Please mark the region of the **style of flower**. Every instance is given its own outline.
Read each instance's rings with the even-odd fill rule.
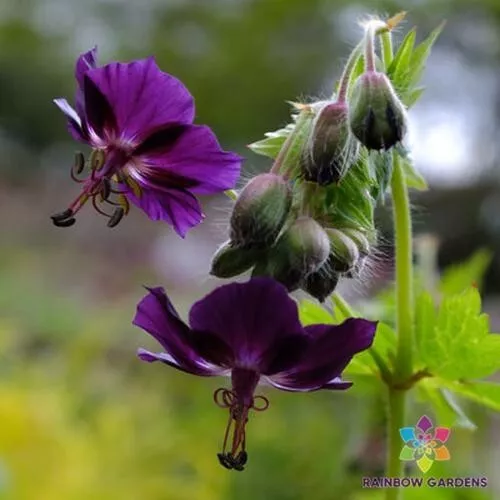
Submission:
[[[400,459],[404,461],[415,461],[420,469],[425,473],[430,469],[434,461],[444,461],[450,459],[450,454],[448,449],[444,443],[448,440],[450,433],[450,429],[443,427],[437,427],[433,429],[433,424],[430,418],[424,415],[420,418],[415,427],[407,427],[400,429],[400,434],[405,444],[400,454]]]
[[[299,320],[296,302],[288,296],[286,288],[270,278],[255,278],[245,283],[233,283],[220,287],[192,306],[189,315],[189,326],[182,321],[162,288],[152,288],[139,304],[133,323],[148,332],[162,345],[164,352],[154,353],[139,348],[138,357],[147,362],[159,361],[185,372],[201,376],[227,375],[231,377],[232,389],[220,388],[214,392],[215,403],[229,410],[229,417],[223,441],[222,452],[218,454],[219,462],[228,469],[242,470],[247,460],[245,427],[251,410],[262,411],[270,405],[266,397],[253,395],[259,382],[269,384],[281,390],[303,392],[322,389],[343,390],[353,385],[341,379],[341,373],[355,354],[368,348],[372,343],[376,328],[376,323],[361,319],[349,319],[340,325],[319,324],[303,327]]]
[[[71,174],[75,181],[82,183],[82,192],[66,210],[51,217],[56,226],[69,226],[74,224],[76,214],[89,199],[98,212],[109,217],[108,225],[113,227],[129,212],[129,201],[140,207],[151,219],[167,221],[182,238],[189,229],[202,221],[203,213],[195,194],[213,194],[232,188],[238,179],[242,160],[238,155],[222,150],[215,136],[207,126],[193,125],[195,111],[193,97],[178,79],[160,70],[153,57],[126,63],[113,62],[101,67],[96,67],[97,48],[80,55],[77,61],[75,74],[78,86],[76,94],[76,110],[71,107],[65,99],[54,99],[55,103],[68,119],[68,128],[73,138],[92,147],[92,152],[87,163],[82,153],[77,153]],[[86,168],[89,175],[84,179],[77,178]],[[103,210],[104,203],[113,209],[112,214]]]

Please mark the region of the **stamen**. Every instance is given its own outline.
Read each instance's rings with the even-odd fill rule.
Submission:
[[[79,174],[83,171],[85,164],[85,158],[82,152],[76,152],[75,155],[75,161],[73,169],[75,173],[75,174]]]
[[[248,460],[248,455],[246,451],[246,439],[245,428],[248,421],[248,412],[252,409],[256,411],[265,411],[269,406],[269,400],[263,396],[257,396],[252,399],[250,405],[242,403],[238,396],[234,391],[223,388],[218,388],[214,393],[214,401],[220,407],[229,409],[229,418],[227,423],[223,441],[222,452],[217,454],[219,461],[224,468],[235,470],[242,471]],[[228,452],[228,438],[232,431],[232,443]]]
[[[97,171],[99,170],[104,166],[105,162],[105,154],[104,150],[100,149],[94,149],[91,154],[90,157],[90,167],[93,171]]]
[[[116,226],[122,219],[125,214],[125,210],[121,207],[117,207],[114,211],[114,212],[107,224],[108,227],[112,228]]]
[[[69,227],[73,225],[76,221],[73,216],[74,214],[73,210],[69,208],[64,211],[51,216],[52,221],[55,226],[60,227]]]
[[[73,225],[76,221],[76,219],[72,217],[73,218],[71,218],[64,220],[54,220],[53,218],[53,224],[58,227],[69,227]]]
[[[109,179],[105,178],[103,178],[101,182],[101,189],[100,193],[102,201],[106,201],[109,197],[111,193],[111,187]]]
[[[96,196],[93,196],[92,199],[92,204],[94,208],[98,213],[107,217],[110,218],[112,217],[112,213],[111,215],[104,211],[97,205],[97,201]]]
[[[67,219],[73,215],[73,210],[72,210],[68,208],[65,211],[52,215],[51,218],[54,222],[59,221],[61,221]]]

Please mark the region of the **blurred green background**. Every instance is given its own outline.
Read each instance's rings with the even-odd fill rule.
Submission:
[[[212,252],[226,238],[229,202],[221,197],[204,200],[208,220],[182,241],[166,226],[148,221],[137,209],[113,231],[90,209],[84,210],[73,229],[53,228],[48,215],[65,208],[78,191],[68,174],[76,144],[70,141],[63,118],[50,100],[74,94],[73,68],[76,55],[98,44],[102,63],[156,55],[160,67],[182,79],[197,99],[197,122],[211,124],[226,149],[234,149],[247,157],[245,176],[270,166],[247,150],[245,145],[286,124],[290,115],[286,100],[327,96],[360,32],[357,22],[368,15],[410,11],[404,29],[417,24],[421,38],[445,18],[449,22],[431,57],[425,77],[427,92],[411,114],[411,141],[417,166],[429,180],[433,191],[414,197],[416,230],[435,234],[440,241],[438,260],[441,267],[465,258],[477,247],[489,247],[495,255],[485,277],[485,304],[495,331],[499,331],[500,231],[500,3],[496,0],[422,0],[386,2],[315,0],[151,0],[142,2],[122,0],[1,0],[0,15],[0,500],[102,500],[332,499],[377,500],[382,492],[361,489],[361,477],[382,474],[384,448],[383,396],[380,387],[358,384],[345,394],[285,394],[263,389],[272,402],[269,411],[252,417],[248,430],[249,465],[244,473],[232,473],[219,467],[217,459],[227,415],[212,403],[212,392],[226,381],[197,379],[160,366],[140,363],[135,356],[137,346],[156,347],[145,334],[131,325],[136,303],[145,294],[140,284],[165,286],[181,312],[219,282],[206,276]],[[432,474],[490,477],[488,490],[407,490],[404,498],[500,499],[500,481],[494,472],[500,459],[500,427],[497,415],[471,407],[469,412],[479,426],[478,431],[455,430],[449,445],[453,460]],[[390,220],[383,209],[379,217],[385,244],[364,283],[342,283],[345,294],[354,300],[366,297],[392,280]],[[434,415],[426,404],[413,410],[412,426],[423,412]]]

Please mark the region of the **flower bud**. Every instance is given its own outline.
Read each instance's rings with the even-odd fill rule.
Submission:
[[[376,150],[389,149],[404,138],[407,126],[406,112],[403,105],[397,96],[389,79],[384,73],[369,71],[360,76],[355,83],[349,105],[349,120],[352,133],[369,149]]]
[[[315,107],[319,108],[313,126],[312,132],[301,159],[301,166],[305,180],[315,182],[321,185],[327,185],[333,183],[338,183],[349,168],[356,160],[359,150],[358,144],[351,135],[348,120],[348,108],[346,104],[339,102],[324,101],[316,103]]]
[[[330,238],[331,252],[330,264],[333,271],[340,273],[345,273],[351,270],[355,266],[359,259],[360,253],[356,244],[352,239],[343,232],[336,229],[330,228],[325,230]]]
[[[286,286],[290,291],[299,287],[302,280],[309,274],[318,270],[325,262],[330,252],[330,242],[324,229],[313,219],[306,217],[301,217],[294,222],[281,236],[269,254],[267,262],[262,267],[256,266],[255,274],[263,274],[271,276]]]
[[[360,256],[364,257],[370,254],[371,250],[370,243],[368,239],[364,233],[355,229],[347,228],[341,230],[346,235],[357,245],[359,252]]]
[[[280,232],[288,216],[292,201],[291,189],[284,178],[278,175],[270,173],[258,175],[248,182],[241,192],[235,204],[230,221],[230,238],[234,244],[245,246],[267,247],[272,245]]]
[[[306,276],[301,283],[301,288],[308,293],[321,302],[324,302],[326,298],[332,294],[338,284],[339,276],[332,268],[331,261],[331,256],[319,270]]]
[[[235,245],[230,241],[229,241],[221,245],[212,258],[210,274],[219,278],[230,278],[241,274],[249,269],[253,266],[260,256],[260,252],[258,250],[250,248],[243,248]]]

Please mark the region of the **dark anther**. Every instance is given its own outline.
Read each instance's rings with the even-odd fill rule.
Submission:
[[[61,221],[69,218],[73,216],[73,210],[72,210],[69,208],[64,211],[53,215],[52,214],[51,218],[54,222]]]
[[[105,178],[103,178],[101,182],[101,189],[100,193],[103,200],[107,200],[109,198],[111,191],[111,187],[109,179]]]
[[[68,208],[64,211],[51,216],[52,221],[55,226],[62,227],[70,227],[75,223],[75,219],[73,217],[73,210]]]
[[[246,451],[243,450],[239,452],[235,459],[235,462],[239,465],[243,467],[247,462],[248,460],[248,455]]]
[[[58,227],[69,227],[73,225],[76,221],[76,219],[74,218],[70,218],[62,220],[52,218],[53,222],[54,225]]]
[[[85,165],[85,158],[82,152],[77,152],[76,151],[75,156],[74,170],[76,174],[80,174],[83,170]]]
[[[114,211],[107,224],[108,227],[112,228],[116,226],[121,220],[123,217],[125,213],[124,209],[121,207],[117,207]]]
[[[226,468],[230,470],[233,469],[233,465],[232,461],[228,455],[229,454],[222,453],[218,453],[217,456],[221,465]]]

